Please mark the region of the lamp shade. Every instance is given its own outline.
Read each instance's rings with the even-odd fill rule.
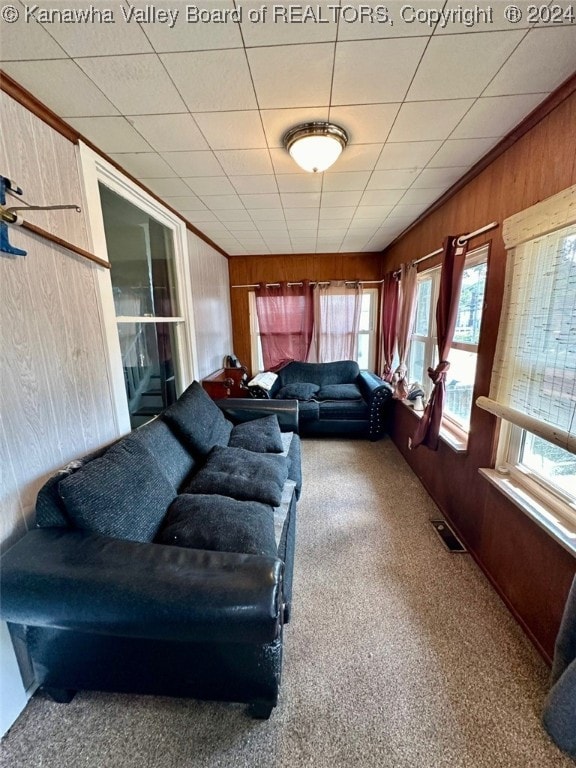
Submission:
[[[348,137],[345,131],[341,127],[325,122],[312,122],[293,127],[284,137],[284,145],[296,163],[305,171],[316,173],[325,171],[337,160],[348,141]]]

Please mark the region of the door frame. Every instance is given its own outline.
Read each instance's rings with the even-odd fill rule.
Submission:
[[[94,254],[109,262],[99,188],[100,182],[172,231],[176,280],[176,288],[179,313],[184,319],[183,327],[177,329],[177,354],[175,360],[176,388],[179,395],[193,380],[198,378],[196,340],[191,292],[191,281],[187,233],[184,222],[100,155],[80,141],[78,145],[78,166],[83,185],[84,204],[87,214],[88,234]],[[107,350],[108,376],[115,412],[115,419],[120,435],[131,431],[131,427],[117,326],[110,270],[103,268],[98,270],[98,285],[102,324]]]

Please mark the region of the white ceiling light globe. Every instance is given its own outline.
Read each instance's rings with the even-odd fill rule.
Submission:
[[[284,138],[284,145],[296,163],[305,171],[315,173],[323,172],[333,165],[340,155],[348,140],[346,132],[338,126],[324,122],[315,122],[299,125],[289,131]]]

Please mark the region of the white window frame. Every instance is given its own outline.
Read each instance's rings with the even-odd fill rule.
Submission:
[[[426,372],[428,367],[434,368],[437,364],[438,353],[436,321],[436,307],[438,300],[441,276],[441,265],[419,273],[417,277],[418,285],[426,280],[432,279],[432,288],[430,302],[430,312],[428,320],[428,327],[432,332],[426,336],[413,333],[411,337],[411,348],[413,341],[418,341],[424,344],[425,350],[424,368]],[[469,426],[463,423],[445,410],[442,419],[442,425],[458,445],[466,442],[469,432]],[[469,252],[466,257],[464,269],[468,269],[483,263],[487,263],[489,255],[489,245],[484,245]],[[453,341],[450,348],[478,354],[478,344],[467,343]],[[429,377],[425,375],[425,381],[420,382],[428,399],[433,385]]]
[[[80,141],[78,148],[78,159],[80,174],[83,184],[84,207],[88,214],[89,235],[93,252],[109,263],[99,188],[100,182],[154,218],[172,232],[173,240],[177,303],[183,322],[177,324],[177,353],[175,359],[176,387],[179,394],[195,379],[199,378],[197,364],[196,338],[191,293],[191,281],[186,228],[184,222],[163,206],[144,190],[129,179],[102,157]],[[118,432],[122,434],[130,431],[131,427],[117,326],[118,320],[115,310],[110,270],[102,268],[97,270],[99,295],[103,324],[104,341],[108,352],[107,359],[110,390],[114,407],[114,416]]]
[[[251,369],[254,374],[263,370],[263,363],[260,337],[256,307],[256,295],[254,290],[250,290],[248,295],[249,297],[249,316],[250,336],[251,358]],[[363,335],[367,335],[369,339],[369,370],[375,371],[377,330],[378,304],[378,288],[363,288],[363,295],[369,294],[371,296],[370,319],[370,324],[369,329],[359,331],[358,336]]]

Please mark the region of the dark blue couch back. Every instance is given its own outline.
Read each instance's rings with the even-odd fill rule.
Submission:
[[[279,379],[282,386],[298,382],[314,383],[320,386],[335,384],[355,383],[360,371],[359,367],[356,361],[345,360],[327,363],[308,363],[295,361],[288,364],[278,372]]]

